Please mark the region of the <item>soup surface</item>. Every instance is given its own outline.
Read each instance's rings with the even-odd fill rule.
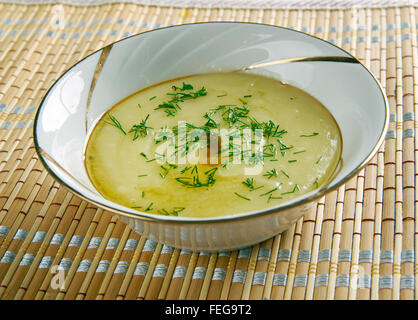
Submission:
[[[167,215],[191,217],[212,217],[253,211],[275,206],[318,188],[329,180],[338,166],[342,147],[340,131],[333,117],[321,103],[302,90],[270,78],[251,74],[235,73],[212,73],[191,76],[161,83],[137,92],[117,104],[104,114],[91,133],[85,152],[85,162],[88,174],[94,186],[107,199],[143,212]]]

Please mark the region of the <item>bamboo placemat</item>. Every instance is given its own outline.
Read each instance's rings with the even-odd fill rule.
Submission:
[[[418,95],[417,8],[413,6],[375,8],[281,9],[197,8],[151,6],[131,3],[107,3],[94,6],[81,6],[44,4],[32,5],[0,3],[0,299],[415,299],[418,286],[416,200],[418,141],[415,136]],[[83,57],[107,44],[132,34],[159,27],[193,22],[220,21],[250,21],[290,27],[326,39],[344,48],[360,59],[380,80],[388,96],[391,118],[389,131],[384,144],[368,166],[344,186],[320,199],[316,208],[287,231],[265,242],[244,249],[209,254],[176,249],[141,237],[112,215],[85,202],[65,190],[46,173],[35,153],[32,141],[33,116],[44,94],[61,73]]]

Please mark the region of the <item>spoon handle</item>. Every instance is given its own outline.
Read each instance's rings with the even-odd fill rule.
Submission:
[[[303,57],[297,58],[283,59],[272,61],[264,63],[252,65],[240,69],[237,71],[244,71],[259,68],[275,65],[289,63],[297,62],[312,61],[322,61],[335,62],[354,63],[358,63],[360,62],[356,59],[351,57],[337,56],[315,56],[311,57]]]

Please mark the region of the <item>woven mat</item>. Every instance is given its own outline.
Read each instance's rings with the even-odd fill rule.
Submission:
[[[274,9],[188,8],[152,6],[130,3],[109,3],[95,6],[0,4],[0,299],[415,299],[418,280],[416,245],[418,226],[415,219],[418,141],[415,137],[418,91],[417,10],[414,6],[344,9]],[[348,183],[319,200],[316,211],[300,220],[286,232],[262,243],[235,251],[209,254],[175,249],[141,237],[112,215],[85,202],[65,190],[44,170],[35,153],[32,138],[32,129],[34,114],[44,94],[61,73],[91,52],[126,36],[154,28],[191,22],[220,20],[257,22],[290,27],[328,40],[347,50],[360,59],[378,78],[387,92],[391,116],[390,128],[384,144],[369,165]]]

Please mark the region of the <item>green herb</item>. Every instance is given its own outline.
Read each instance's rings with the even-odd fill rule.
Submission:
[[[163,214],[168,216],[169,215],[171,214],[165,209],[161,209],[157,211],[158,213]]]
[[[296,183],[292,191],[282,193],[282,195],[291,194],[295,192],[296,190],[300,191],[300,189],[298,185]]]
[[[275,145],[271,143],[263,146],[263,157],[274,157],[276,155],[277,151],[276,152],[276,147]]]
[[[236,192],[234,192],[234,194],[243,199],[248,200],[246,201],[251,201],[251,199],[241,195]]]
[[[293,152],[293,154],[299,154],[307,151],[305,150],[300,150],[302,151]]]
[[[288,132],[285,130],[284,129],[279,131],[279,127],[278,123],[277,125],[271,120],[267,121],[269,122],[263,122],[261,125],[263,130],[263,134],[266,138],[267,136],[267,141],[269,142],[270,137],[277,138],[279,138],[284,134]],[[259,127],[259,122],[258,125]]]
[[[138,103],[138,108],[140,108],[141,110],[142,107],[140,103]]]
[[[146,174],[141,174],[143,175],[139,175],[136,177],[144,177],[149,175]]]
[[[254,178],[247,178],[246,180],[242,181],[242,184],[249,188],[251,193],[251,191],[254,191],[263,187],[264,186],[255,187],[254,184]]]
[[[164,179],[167,175],[169,173],[170,169],[175,169],[179,166],[172,164],[168,164],[168,169],[162,165],[161,164],[160,168],[163,169],[164,173],[159,173],[160,177]]]
[[[186,209],[183,207],[173,207],[175,208],[170,211],[166,210],[167,209],[162,209],[158,210],[158,213],[166,215],[169,215],[178,216],[178,214],[184,210]]]
[[[282,197],[275,197],[271,195],[273,194],[269,194],[269,196],[267,202],[269,202],[271,200],[282,199]]]
[[[318,179],[317,177],[313,183],[313,184],[317,189],[319,185],[318,183]]]
[[[167,114],[167,116],[174,116],[176,112],[180,109],[178,105],[175,105],[171,102],[163,102],[163,103],[157,106],[154,110],[164,109],[164,113],[165,111]]]
[[[182,102],[186,101],[184,100],[195,99],[202,96],[206,96],[207,94],[207,92],[205,88],[203,86],[201,89],[194,92],[190,92],[186,93],[182,92],[168,93],[166,94],[170,96],[173,98],[169,101],[172,102]]]
[[[285,171],[281,170],[280,170],[288,179],[289,177],[289,176]]]
[[[275,187],[275,188],[265,193],[261,194],[260,195],[260,196],[264,196],[270,194],[275,191],[278,190],[278,187]]]
[[[129,133],[133,132],[134,133],[133,140],[135,140],[139,137],[146,137],[148,134],[148,129],[152,129],[152,127],[147,126],[146,123],[150,115],[148,114],[146,118],[144,120],[143,119],[139,125],[133,125],[129,132]]]
[[[252,178],[247,178],[246,180],[241,183],[244,184],[246,186],[250,189],[254,189],[254,179]]]
[[[214,168],[209,170],[205,172],[204,173],[204,174],[209,175],[210,175],[214,174],[217,170],[217,168]]]
[[[320,160],[321,162],[322,157],[321,155],[316,162],[316,164],[319,164]]]
[[[139,208],[143,208],[140,206],[131,206],[131,208],[138,209]]]
[[[269,171],[265,174],[262,176],[266,176],[269,179],[273,177],[277,177],[278,175],[278,173],[276,169],[273,169]]]
[[[208,119],[208,121],[206,122],[204,126],[211,128],[218,128],[219,124],[212,118],[211,119],[212,114],[210,113],[205,113],[204,118]]]
[[[172,98],[170,100],[159,105],[153,110],[163,109],[167,116],[174,116],[181,108],[178,103],[187,100],[191,99],[195,99],[202,96],[207,96],[207,91],[203,86],[201,89],[194,92],[184,92],[193,89],[193,86],[189,84],[183,83],[183,87],[181,88],[174,86],[172,86],[174,93],[168,93],[166,94]]]
[[[181,171],[182,175],[183,174],[190,169],[192,168],[188,166],[187,166],[182,170]]]
[[[297,162],[297,160],[288,160],[288,163],[292,163]]]
[[[243,124],[244,126],[248,126],[249,125],[241,120],[248,117],[249,110],[247,107],[243,106],[244,107],[232,107],[234,108],[229,107],[222,115],[223,120],[228,123],[231,128],[236,122]]]
[[[192,170],[190,174],[194,176],[188,177],[179,177],[175,178],[176,181],[182,184],[187,187],[191,188],[206,187],[212,186],[216,181],[215,177],[214,176],[218,168],[214,168],[203,173],[206,175],[206,180],[205,182],[201,182],[197,166],[195,165]]]
[[[244,98],[248,98],[253,96],[252,95],[244,95]]]
[[[151,202],[145,210],[145,212],[147,212],[151,210],[153,205],[153,202]]]
[[[143,198],[145,198],[145,192],[143,190],[141,196]]]
[[[172,86],[172,89],[175,91],[181,90],[179,91],[193,90],[193,86],[190,84],[186,84],[184,81],[181,88],[176,86]]]
[[[178,212],[179,213],[185,210],[185,208],[183,207],[174,207],[173,211],[172,212],[173,215],[178,216]]]
[[[216,97],[222,97],[227,96],[226,92],[225,94],[219,95]]]
[[[284,150],[288,150],[292,148],[294,147],[292,146],[289,147],[287,146],[283,143],[282,143],[280,139],[277,139],[277,140],[279,144],[279,148],[282,152]]]
[[[300,135],[300,137],[311,137],[319,135],[319,133],[315,132],[313,134],[307,135]]]
[[[146,159],[147,161],[148,159],[145,153],[143,152],[141,152],[140,155]]]
[[[113,126],[117,128],[125,135],[126,135],[126,133],[122,127],[122,126],[118,120],[113,115],[109,114],[108,115],[108,116],[112,122],[113,123],[106,121],[104,121],[104,122]]]
[[[154,97],[149,98],[149,101],[151,101],[155,99],[156,97],[157,96],[152,96]]]

